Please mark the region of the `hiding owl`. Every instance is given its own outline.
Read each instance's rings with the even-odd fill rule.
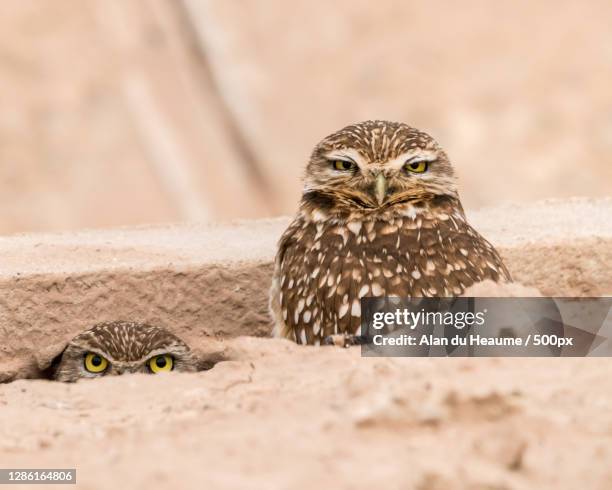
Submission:
[[[144,373],[155,374],[176,371],[188,372],[197,370],[196,362],[188,345],[165,329],[145,324],[118,321],[98,324],[73,338],[63,352],[54,376],[55,380],[72,382],[82,378],[94,378],[109,375],[117,375],[129,373]]]

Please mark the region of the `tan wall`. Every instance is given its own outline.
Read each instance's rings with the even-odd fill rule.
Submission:
[[[490,2],[482,0],[421,2],[351,1],[320,2],[164,0],[2,0],[0,10],[0,233],[112,226],[164,221],[223,219],[292,213],[299,195],[301,171],[313,144],[328,133],[357,119],[384,118],[404,121],[433,133],[447,150],[458,169],[463,197],[468,207],[555,197],[607,195],[612,187],[612,56],[612,3],[603,0]]]
[[[268,292],[277,240],[289,221],[285,218],[218,226],[189,225],[145,227],[131,229],[24,235],[0,239],[0,383],[18,377],[37,377],[73,336],[97,323],[119,319],[146,322],[168,328],[192,345],[204,348],[213,338],[226,339],[242,335],[269,336],[272,329],[268,308]],[[516,283],[500,293],[505,296],[521,295],[537,292],[554,297],[609,296],[612,291],[612,272],[608,266],[612,261],[612,222],[604,218],[612,213],[612,200],[585,200],[498,207],[471,213],[470,221],[500,252]],[[474,296],[500,295],[499,291],[491,293],[486,284]]]

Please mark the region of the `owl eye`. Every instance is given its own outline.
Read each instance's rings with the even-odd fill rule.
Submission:
[[[99,373],[104,372],[107,368],[109,363],[107,359],[100,355],[92,352],[86,354],[84,363],[86,371],[93,373]]]
[[[152,357],[147,363],[149,370],[153,373],[165,372],[169,372],[173,370],[174,361],[171,355],[166,354]]]
[[[428,167],[428,163],[425,161],[415,161],[417,162],[407,163],[404,166],[405,170],[412,173],[423,173],[427,171]]]
[[[349,171],[354,170],[356,169],[356,165],[354,162],[342,160],[333,160],[332,162],[332,166],[335,170],[342,171]]]

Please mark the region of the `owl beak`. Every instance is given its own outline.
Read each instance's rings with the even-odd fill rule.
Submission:
[[[387,195],[388,187],[388,183],[383,173],[379,173],[376,178],[375,185],[375,195],[378,205],[381,206],[384,202]]]

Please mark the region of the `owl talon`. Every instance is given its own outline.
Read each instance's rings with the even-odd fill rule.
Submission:
[[[351,346],[359,345],[363,345],[367,343],[367,338],[363,336],[359,335],[339,334],[338,334],[325,337],[322,342],[322,345],[340,347],[347,348]]]

